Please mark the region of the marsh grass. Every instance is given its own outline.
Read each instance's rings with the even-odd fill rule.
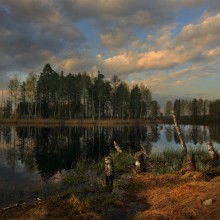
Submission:
[[[83,197],[90,194],[94,197],[94,192],[102,192],[105,185],[105,173],[104,158],[100,158],[97,162],[89,162],[81,157],[78,161],[75,167],[71,172],[69,176],[64,178],[61,182],[59,188],[66,189],[66,191],[73,191],[79,194]],[[184,155],[181,149],[166,148],[160,152],[153,152],[146,157],[147,172],[151,172],[161,174],[166,173],[170,173],[178,171],[183,167],[184,161]],[[126,178],[129,179],[133,172],[134,164],[134,153],[129,151],[125,151],[122,153],[111,153],[110,155],[112,158],[114,164],[115,176],[115,182],[114,188],[121,189],[125,187],[123,182],[126,182]],[[188,151],[190,153],[194,153],[196,162],[196,167],[197,171],[203,172],[207,172],[213,167],[213,163],[208,160],[208,155],[207,150],[202,147],[193,147],[189,146]],[[220,167],[219,163],[216,165]]]
[[[66,193],[73,192],[77,194],[82,198],[94,197],[97,192],[101,195],[104,190],[105,192],[105,171],[104,158],[101,158],[97,161],[88,161],[84,158],[80,158],[77,162],[76,166],[69,173],[66,177],[62,178],[60,182],[54,186],[51,186],[43,191],[38,192],[42,197],[47,194],[53,194],[55,191],[61,194]],[[146,160],[147,172],[158,173],[158,174],[169,173],[175,172],[181,170],[184,162],[184,155],[180,149],[166,148],[160,152],[152,152],[150,155],[146,156]],[[129,151],[125,151],[122,153],[111,153],[110,155],[112,158],[114,164],[115,174],[114,188],[118,190],[122,190],[127,187],[125,183],[132,176],[134,165],[134,152]],[[197,171],[204,172],[208,172],[213,166],[213,162],[208,161],[208,155],[207,150],[201,147],[191,147],[187,148],[189,153],[195,153],[196,167]],[[220,167],[219,163],[216,165],[219,169]]]
[[[184,156],[181,150],[178,149],[166,148],[163,151],[159,152],[155,152],[151,153],[147,159],[147,162],[148,160],[150,164],[148,169],[150,172],[159,173],[166,173],[175,171],[180,169],[182,165],[184,158]]]
[[[152,172],[161,173],[165,173],[174,172],[179,170],[182,168],[184,161],[184,155],[181,149],[165,148],[163,151],[159,152],[155,152],[151,153],[147,159],[150,163],[152,169],[149,170]],[[188,151],[188,153],[191,153],[195,155],[196,166],[196,170],[200,172],[206,172],[210,170],[213,166],[214,164],[208,158],[208,154],[207,150],[202,147],[193,147],[189,146]],[[215,163],[215,167],[220,167],[219,163]]]
[[[119,154],[117,153],[109,155],[112,157],[112,158],[114,162],[114,166],[116,175],[119,174],[121,174],[127,172],[131,172],[132,169],[134,165],[134,156],[130,151],[126,152],[126,151],[124,152]]]

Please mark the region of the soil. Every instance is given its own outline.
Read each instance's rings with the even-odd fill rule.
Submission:
[[[2,209],[0,213],[0,219],[32,220],[39,219],[95,219],[112,219],[116,220],[131,219],[142,220],[146,219],[153,220],[179,219],[177,220],[193,219],[216,220],[220,219],[220,176],[214,178],[209,181],[200,173],[196,172],[191,172],[183,175],[179,173],[171,174],[153,174],[147,173],[145,174],[133,175],[131,182],[127,187],[121,199],[112,200],[110,205],[105,208],[100,200],[89,205],[81,201],[72,192],[62,196],[56,196],[48,200],[43,201],[39,201],[34,204],[19,203],[6,209]]]

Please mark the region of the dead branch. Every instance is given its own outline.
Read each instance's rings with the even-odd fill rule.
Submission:
[[[114,141],[113,144],[114,142],[114,146],[118,153],[122,153],[122,151],[118,144]]]
[[[10,209],[18,207],[26,203],[24,202],[20,202],[16,203],[1,209],[1,212],[3,212]]]

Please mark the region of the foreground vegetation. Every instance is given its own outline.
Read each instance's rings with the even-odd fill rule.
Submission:
[[[70,174],[56,184],[43,191],[36,192],[37,203],[19,203],[17,207],[1,210],[0,217],[6,219],[91,219],[114,219],[118,218],[123,219],[148,219],[158,219],[165,217],[168,219],[185,219],[202,216],[198,213],[204,208],[202,202],[211,197],[218,200],[216,196],[220,195],[220,191],[214,192],[209,195],[204,191],[210,187],[217,188],[215,183],[209,185],[206,181],[211,179],[220,173],[220,166],[219,162],[215,163],[209,161],[206,150],[201,148],[189,150],[195,154],[196,162],[197,172],[189,173],[182,173],[181,169],[183,162],[183,155],[181,151],[167,148],[163,152],[153,153],[146,156],[147,173],[141,174],[133,174],[134,155],[130,152],[124,152],[120,154],[114,153],[111,154],[114,162],[116,173],[113,192],[109,193],[105,187],[104,161],[94,162],[89,162],[83,159],[79,160],[74,170],[69,173]],[[215,207],[220,202],[216,201]]]

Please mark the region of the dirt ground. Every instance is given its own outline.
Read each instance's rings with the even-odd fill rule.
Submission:
[[[220,176],[214,178],[209,181],[205,181],[202,174],[196,172],[192,173],[187,173],[183,175],[177,173],[175,174],[165,174],[161,175],[155,174],[146,174],[134,175],[124,197],[120,200],[112,201],[111,208],[107,208],[107,214],[103,215],[100,209],[101,205],[99,201],[90,208],[79,200],[75,195],[71,194],[53,198],[52,200],[40,201],[34,204],[20,204],[16,207],[10,208],[6,210],[1,210],[0,215],[0,219],[28,220],[43,219],[115,219],[131,219],[142,220],[146,219],[153,220],[160,220],[173,219],[182,220],[189,219],[220,220]]]

